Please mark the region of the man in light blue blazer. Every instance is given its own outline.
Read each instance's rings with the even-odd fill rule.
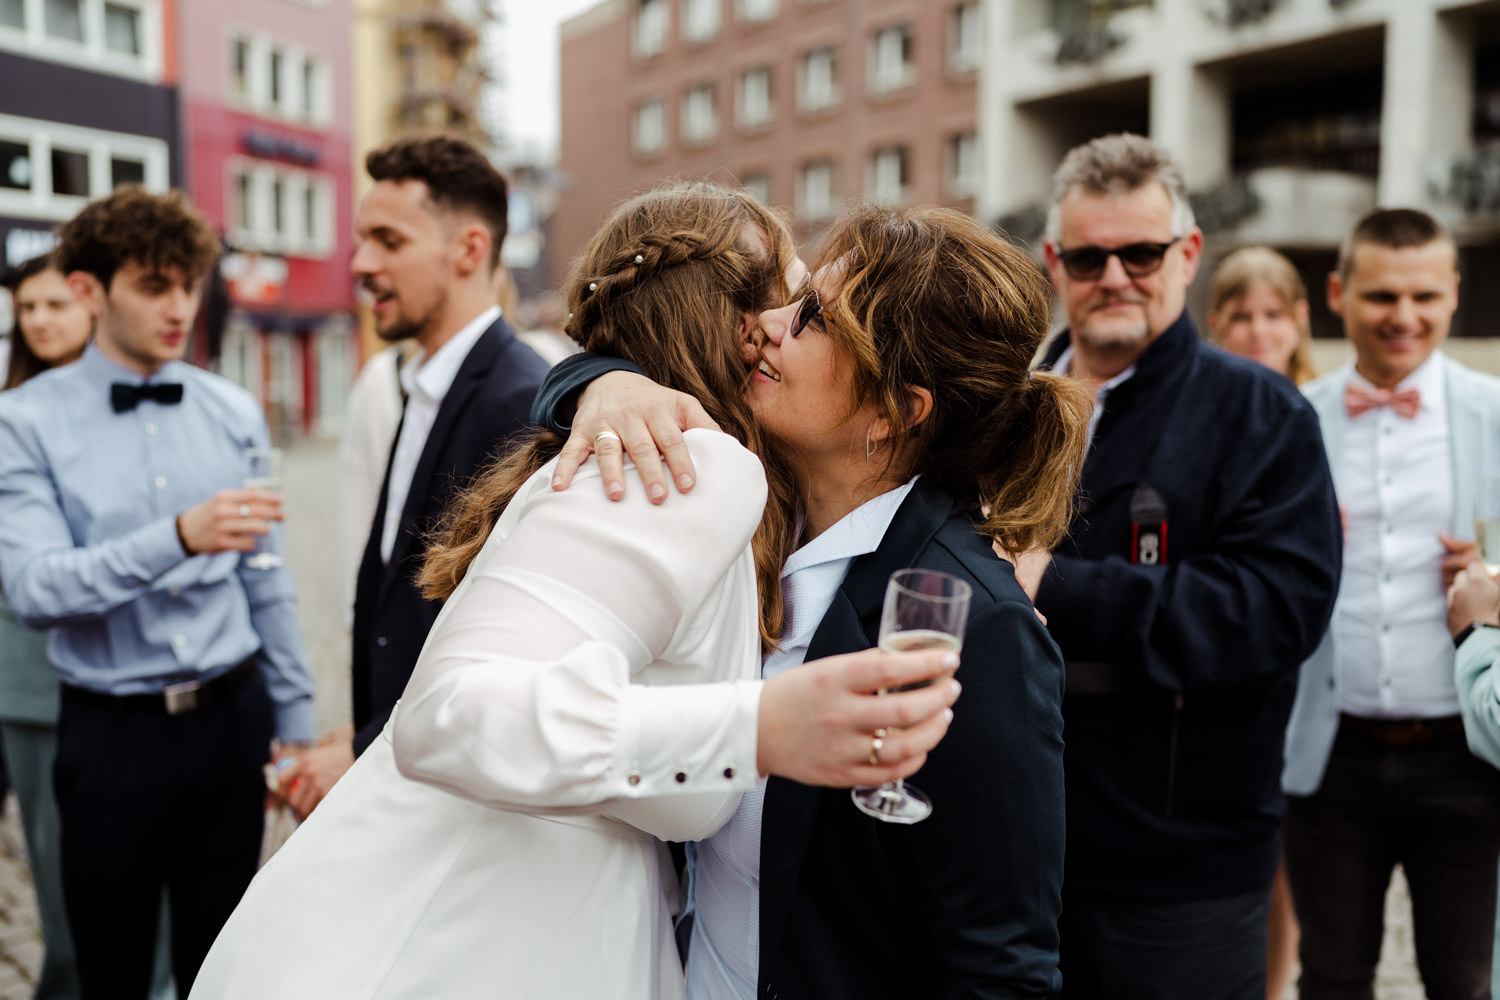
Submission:
[[[1383,901],[1394,865],[1402,865],[1411,888],[1417,956],[1427,994],[1431,998],[1488,996],[1500,841],[1500,773],[1471,755],[1466,745],[1454,680],[1454,650],[1446,628],[1444,591],[1458,570],[1476,558],[1472,534],[1475,483],[1500,473],[1500,380],[1468,369],[1441,353],[1458,299],[1457,249],[1451,237],[1425,212],[1379,209],[1362,219],[1341,250],[1338,271],[1329,276],[1329,307],[1342,318],[1357,359],[1305,388],[1319,416],[1347,532],[1339,599],[1327,636],[1301,670],[1298,695],[1287,733],[1285,861],[1302,932],[1300,997],[1370,997],[1382,938]]]

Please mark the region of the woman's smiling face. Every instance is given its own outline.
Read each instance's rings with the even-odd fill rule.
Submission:
[[[866,448],[866,435],[875,414],[868,404],[853,408],[853,357],[829,335],[826,307],[836,298],[840,285],[836,266],[825,267],[811,276],[799,260],[788,273],[789,286],[798,290],[787,304],[763,311],[759,317],[760,345],[752,345],[754,364],[748,398],[758,424],[787,448],[800,465],[824,456],[842,460]],[[800,271],[800,284],[791,283]]]

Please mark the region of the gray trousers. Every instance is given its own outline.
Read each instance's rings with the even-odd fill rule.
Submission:
[[[79,1000],[78,977],[63,898],[60,862],[60,821],[51,776],[56,753],[56,727],[51,725],[0,720],[0,737],[17,800],[36,895],[45,953],[33,1000]],[[153,970],[151,1000],[173,1000],[177,995],[171,981],[170,948],[165,903]]]

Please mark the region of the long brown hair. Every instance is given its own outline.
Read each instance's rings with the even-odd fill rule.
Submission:
[[[1215,270],[1210,284],[1208,312],[1214,315],[1245,296],[1258,281],[1266,281],[1294,317],[1297,303],[1307,304],[1309,300],[1305,285],[1294,264],[1284,256],[1271,248],[1258,246],[1237,249],[1224,258]],[[1287,376],[1298,386],[1318,376],[1312,357],[1310,345],[1311,332],[1309,320],[1298,319],[1299,334],[1298,341],[1288,362]],[[1222,344],[1222,338],[1215,332],[1212,339]]]
[[[766,468],[770,496],[752,544],[757,570],[763,646],[773,647],[784,623],[779,571],[794,545],[795,488],[790,475],[755,426],[743,395],[749,378],[739,336],[745,316],[777,303],[786,295],[784,276],[794,252],[785,222],[744,194],[706,182],[677,183],[638,195],[618,207],[580,256],[565,291],[571,315],[566,332],[591,354],[629,359],[656,382],[696,397],[720,427],[758,454]],[[444,598],[456,588],[506,505],[524,483],[562,448],[560,436],[539,430],[479,476],[451,505],[437,530],[419,581],[428,598]]]
[[[1066,534],[1080,477],[1092,401],[1086,389],[1070,377],[1030,372],[1030,364],[1048,330],[1052,291],[1039,269],[1025,253],[962,213],[940,208],[882,209],[865,206],[834,224],[820,253],[816,267],[836,265],[843,280],[833,302],[826,304],[829,332],[853,355],[853,409],[868,400],[891,428],[889,462],[902,462],[899,475],[918,473],[953,496],[972,505],[980,531],[1014,554],[1034,547],[1051,548]],[[927,419],[913,424],[911,387],[925,388],[933,399]]]

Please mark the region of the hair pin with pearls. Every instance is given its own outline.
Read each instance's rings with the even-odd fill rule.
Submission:
[[[637,254],[634,259],[634,264],[639,265],[644,262],[644,256],[640,254]]]

